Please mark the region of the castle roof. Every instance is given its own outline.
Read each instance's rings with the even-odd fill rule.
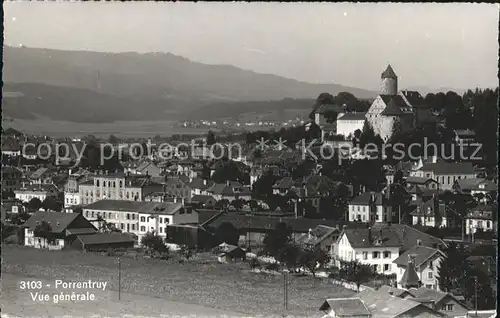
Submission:
[[[412,113],[410,108],[404,100],[400,95],[380,95],[381,98],[386,105],[386,107],[382,113],[380,114],[390,116],[395,116],[407,114],[411,114]]]
[[[397,78],[397,76],[392,68],[389,63],[386,69],[381,75],[381,78]]]

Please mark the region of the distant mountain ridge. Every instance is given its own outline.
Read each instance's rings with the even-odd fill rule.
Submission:
[[[349,92],[359,98],[373,98],[378,93],[366,90],[334,84],[313,84],[273,75],[261,74],[227,65],[210,65],[194,62],[182,57],[167,53],[108,53],[81,51],[70,51],[34,48],[4,46],[4,66],[3,71],[4,91],[10,94],[6,98],[20,110],[15,110],[6,103],[5,108],[14,117],[28,118],[40,113],[51,118],[82,122],[101,122],[112,121],[114,115],[121,120],[139,120],[152,117],[160,118],[181,116],[205,105],[222,102],[229,102],[228,107],[242,101],[267,101],[282,100],[286,98],[297,99],[313,99],[323,92],[328,92],[334,95],[344,91]],[[223,108],[213,108],[217,111]],[[78,110],[72,111],[75,106]]]

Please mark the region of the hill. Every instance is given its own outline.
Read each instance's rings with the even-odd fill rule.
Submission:
[[[45,103],[37,104],[31,99],[24,96],[16,96],[20,105],[29,100],[15,115],[25,119],[28,114],[44,112],[49,108],[48,112],[58,113],[67,120],[78,121],[86,121],[90,120],[107,121],[114,112],[126,111],[120,115],[122,120],[127,120],[128,116],[137,115],[132,108],[139,104],[141,108],[140,116],[148,116],[141,113],[155,112],[184,114],[202,106],[220,102],[263,101],[281,100],[285,98],[302,99],[316,98],[321,92],[328,92],[335,95],[342,91],[349,92],[360,98],[370,98],[375,96],[376,92],[334,84],[312,84],[268,74],[261,74],[227,65],[210,65],[194,62],[182,57],[167,53],[108,53],[81,51],[72,51],[4,46],[4,58],[3,81],[8,84],[23,84],[10,93],[34,97],[42,91],[60,102],[50,106]],[[76,113],[71,112],[74,107],[61,102],[77,102],[82,109]],[[67,97],[75,93],[81,101]],[[102,116],[95,110],[103,108]],[[81,114],[87,115],[80,118]]]

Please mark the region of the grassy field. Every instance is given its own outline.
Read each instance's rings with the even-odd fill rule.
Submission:
[[[283,314],[283,279],[282,275],[259,274],[250,272],[247,264],[202,264],[193,260],[187,263],[181,264],[176,260],[165,261],[150,259],[135,259],[121,258],[121,283],[122,291],[129,293],[147,295],[163,298],[167,300],[209,307],[248,314],[266,316]],[[47,279],[73,279],[106,281],[112,290],[118,290],[118,271],[117,258],[94,254],[86,254],[76,251],[52,251],[38,250],[16,246],[3,246],[2,251],[2,272],[23,276]],[[313,279],[309,277],[290,277],[288,293],[288,314],[298,317],[309,317],[319,315],[318,308],[326,297],[349,297],[353,292],[333,284],[327,279]]]

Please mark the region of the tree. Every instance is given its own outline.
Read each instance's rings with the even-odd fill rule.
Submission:
[[[34,236],[36,237],[40,237],[45,238],[46,242],[52,245],[55,241],[55,236],[53,232],[52,233],[52,228],[50,224],[46,221],[42,221],[40,224],[35,227],[34,232]]]
[[[225,183],[228,181],[235,181],[242,182],[246,177],[244,172],[240,170],[240,166],[235,162],[231,160],[226,160],[228,161],[223,162],[221,166],[216,169],[212,176],[212,180],[216,183]]]
[[[356,286],[359,293],[359,288],[362,284],[370,281],[376,277],[376,273],[371,265],[361,263],[355,259],[351,261],[341,261],[339,272],[339,276],[343,279],[352,282],[357,285]]]
[[[266,171],[266,173],[264,174],[255,181],[252,187],[252,197],[258,199],[264,199],[273,194],[273,190],[272,186],[280,179],[280,177],[273,175],[270,171]]]
[[[47,196],[41,204],[42,208],[46,211],[54,211],[59,212],[62,210],[63,206],[60,202],[58,202],[52,197]]]
[[[217,210],[222,210],[227,209],[230,203],[229,202],[227,199],[221,199],[215,203],[214,208]]]
[[[371,143],[375,143],[376,137],[374,130],[371,124],[367,121],[365,121],[361,135],[359,139],[359,147],[362,149],[366,147],[366,145],[370,144]]]
[[[115,145],[119,143],[119,140],[115,135],[111,134],[108,139],[108,142],[113,145]]]
[[[236,199],[232,201],[231,204],[237,211],[240,211],[245,204],[246,203],[245,200],[241,199]]]
[[[156,252],[160,253],[160,255],[168,254],[169,250],[162,238],[159,236],[154,234],[154,233],[149,232],[144,236],[143,236],[141,240],[141,244],[147,248],[150,252]]]
[[[291,242],[292,238],[292,228],[285,223],[281,222],[277,223],[275,229],[268,232],[265,236],[263,240],[264,247],[263,251],[268,255],[272,256],[276,259],[278,258],[282,250]]]
[[[259,209],[259,205],[257,201],[252,199],[252,200],[249,201],[249,206],[252,211],[258,211]]]
[[[330,257],[327,252],[323,250],[318,247],[314,248],[306,248],[301,251],[299,258],[299,264],[307,268],[312,274],[315,279],[316,273],[318,269],[326,265],[330,261]]]
[[[32,198],[28,203],[27,208],[31,211],[37,211],[41,209],[42,207],[42,203],[39,198],[35,197],[36,198]]]
[[[327,123],[335,123],[337,119],[338,115],[338,113],[334,111],[330,110],[329,110],[325,112],[324,115],[325,118]]]
[[[240,235],[239,231],[232,223],[228,222],[224,222],[217,228],[215,232],[215,236],[217,243],[217,244],[226,243],[232,245],[238,245],[238,243]]]
[[[286,267],[291,271],[295,269],[297,267],[301,251],[300,247],[295,244],[291,243],[285,245],[285,246],[280,252],[277,258],[278,261],[285,264]]]
[[[210,130],[209,130],[207,134],[206,141],[207,145],[210,146],[216,143],[216,138],[214,133]]]
[[[315,106],[318,107],[326,104],[331,105],[335,103],[335,98],[329,93],[322,93],[317,97],[316,101]]]

